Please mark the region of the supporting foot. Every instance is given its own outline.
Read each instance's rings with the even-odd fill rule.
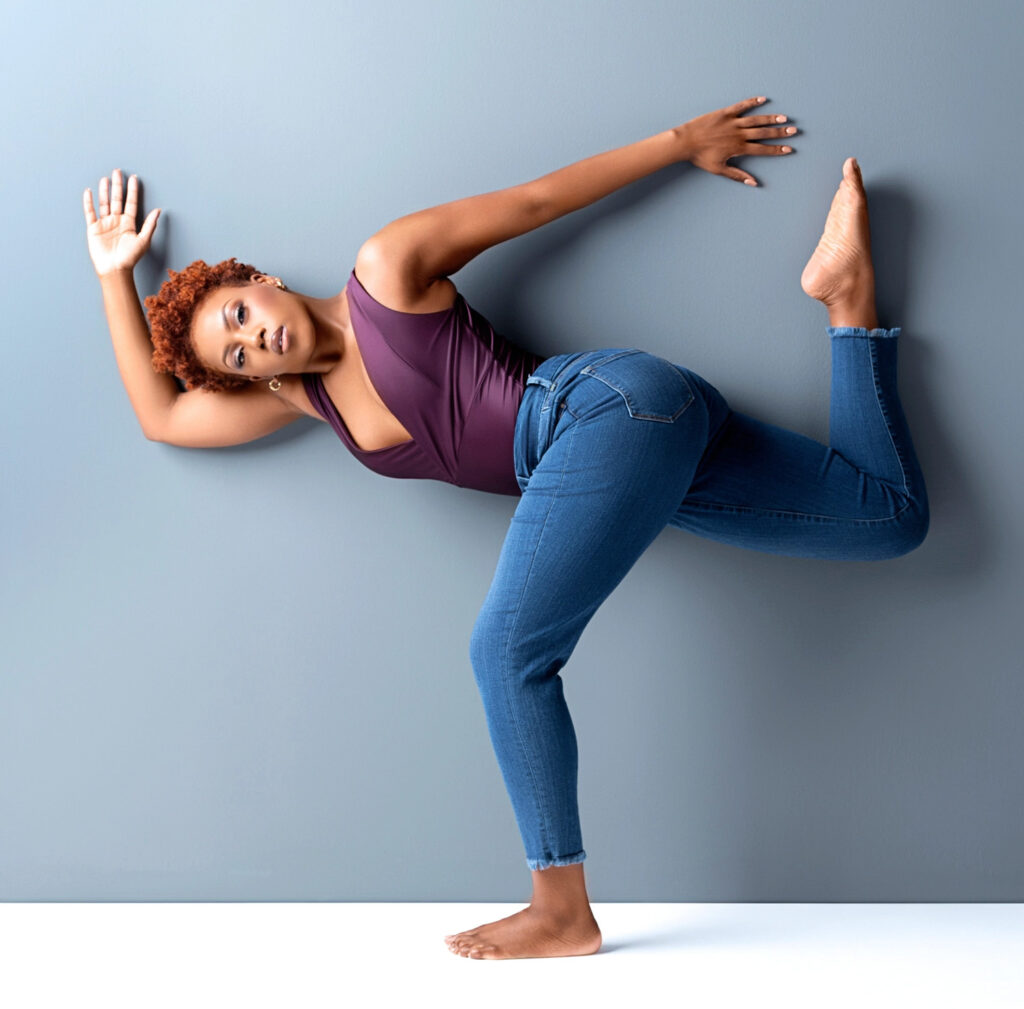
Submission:
[[[562,917],[540,910],[531,905],[505,918],[444,938],[449,950],[457,955],[480,959],[499,959],[573,956],[594,954],[600,949],[602,941],[601,933],[588,905],[585,913],[570,917]]]
[[[470,958],[497,959],[571,956],[594,954],[599,951],[602,941],[601,933],[590,906],[585,887],[583,863],[576,863],[565,866],[552,866],[542,870],[532,870],[533,894],[529,906],[511,916],[444,938],[452,953]]]

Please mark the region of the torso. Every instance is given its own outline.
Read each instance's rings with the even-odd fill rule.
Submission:
[[[357,368],[350,359],[346,368],[340,364],[322,376],[323,386],[340,413],[346,427],[359,448],[364,451],[375,451],[395,446],[411,440],[412,436],[384,403],[371,382],[356,340],[352,338],[346,347],[345,354],[357,362]],[[434,312],[453,305],[456,292],[454,284],[446,278],[435,282],[429,294],[412,306],[398,307],[394,298],[383,293],[383,287],[371,289],[367,278],[360,276],[360,280],[375,299],[396,311],[411,312]],[[295,408],[321,422],[327,423],[310,401],[300,375],[281,377],[282,388],[276,394],[289,401]]]

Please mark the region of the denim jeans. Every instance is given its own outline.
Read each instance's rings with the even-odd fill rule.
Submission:
[[[531,871],[585,860],[577,803],[577,743],[560,676],[590,618],[662,530],[670,526],[733,545],[776,554],[838,560],[881,560],[905,555],[923,542],[929,523],[926,489],[897,393],[897,329],[828,328],[832,360],[829,445],[730,409],[720,392],[693,371],[636,348],[618,348],[558,355],[543,362],[529,377],[516,419],[514,467],[522,494],[510,522],[492,582],[471,634],[470,658],[485,710],[490,737],[513,807]]]

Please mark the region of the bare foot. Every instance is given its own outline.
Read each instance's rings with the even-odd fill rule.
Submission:
[[[585,912],[562,916],[540,911],[532,905],[508,917],[444,938],[452,953],[470,958],[495,959],[574,956],[594,954],[601,948],[602,938],[598,925],[588,907]]]
[[[874,273],[870,249],[870,235],[867,202],[859,167],[854,158],[848,158],[843,165],[844,177],[833,199],[821,239],[801,275],[801,285],[806,294],[828,305],[874,304]]]

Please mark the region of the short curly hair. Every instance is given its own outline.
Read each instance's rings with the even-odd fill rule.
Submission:
[[[169,279],[163,283],[157,294],[144,298],[154,350],[151,361],[155,372],[172,374],[185,384],[186,390],[201,388],[214,392],[246,387],[252,383],[247,379],[228,375],[205,366],[197,356],[191,337],[191,328],[196,309],[206,295],[220,286],[251,283],[253,274],[262,272],[251,265],[237,262],[236,256],[211,266],[200,258],[178,272],[168,269]]]

